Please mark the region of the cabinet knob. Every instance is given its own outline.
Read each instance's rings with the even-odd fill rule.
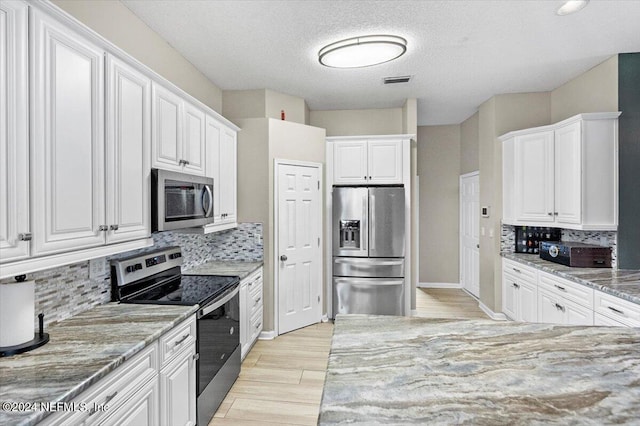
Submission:
[[[548,212],[548,213],[549,216],[553,216],[553,213],[552,212]]]
[[[30,233],[22,233],[18,234],[18,240],[21,241],[31,241],[32,239],[32,234]]]
[[[280,260],[284,262],[285,261],[287,261],[288,257],[285,255],[281,255],[280,258]]]
[[[99,232],[103,232],[108,231],[109,227],[106,225],[100,225],[98,229]]]
[[[110,230],[114,230],[115,231],[119,229],[119,225],[117,224],[112,224],[114,225],[110,225]]]

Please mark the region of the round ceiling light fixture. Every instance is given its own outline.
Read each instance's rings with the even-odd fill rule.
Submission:
[[[562,16],[568,15],[579,11],[586,7],[590,0],[569,0],[564,3],[556,12],[557,15]]]
[[[390,35],[368,35],[370,36],[355,37],[332,43],[322,48],[318,54],[320,63],[325,66],[336,68],[356,68],[372,66],[391,61],[403,55],[407,49],[407,41],[401,37]]]

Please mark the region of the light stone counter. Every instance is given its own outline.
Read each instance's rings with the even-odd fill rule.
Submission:
[[[640,304],[640,270],[618,270],[610,268],[588,268],[570,267],[545,260],[536,255],[517,253],[511,253],[503,252],[502,257],[517,261],[532,267],[589,287],[635,303]]]
[[[183,306],[109,303],[102,305],[60,322],[45,329],[50,336],[50,341],[42,347],[22,354],[0,358],[0,403],[68,402],[187,318],[197,311],[198,306]],[[51,413],[38,411],[9,412],[0,408],[0,425],[33,425]]]
[[[640,417],[640,329],[611,327],[563,326],[478,320],[459,321],[455,320],[355,315],[337,315],[319,418],[319,425],[348,424],[352,425],[447,424],[502,425],[561,424],[599,425],[608,424],[638,424]]]
[[[239,261],[210,261],[189,269],[183,270],[182,274],[201,275],[211,275],[234,276],[240,277],[240,280],[244,279],[263,265],[262,261],[257,262]]]

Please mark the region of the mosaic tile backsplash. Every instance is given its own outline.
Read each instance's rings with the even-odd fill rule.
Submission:
[[[65,319],[111,300],[111,287],[108,263],[111,259],[121,258],[169,246],[178,246],[182,248],[184,265],[190,267],[214,260],[259,261],[263,260],[262,223],[242,223],[236,228],[205,235],[190,234],[171,231],[153,234],[154,245],[144,249],[122,253],[98,261],[107,263],[106,273],[93,279],[89,278],[89,262],[83,262],[28,274],[27,279],[35,281],[35,312],[34,325],[37,324],[37,313],[45,313],[45,325]]]
[[[613,231],[585,231],[562,229],[561,240],[569,242],[579,242],[587,244],[609,246],[612,250],[612,268],[617,268],[617,232]],[[515,228],[511,225],[502,225],[501,240],[501,250],[504,252],[515,252]]]

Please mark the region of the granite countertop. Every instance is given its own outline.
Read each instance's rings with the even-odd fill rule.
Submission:
[[[0,402],[30,403],[37,402],[68,402],[156,340],[165,333],[197,311],[198,306],[179,306],[107,303],[60,322],[45,329],[51,340],[42,347],[22,354],[0,358]],[[9,412],[0,409],[0,425],[33,425],[51,413],[41,411]]]
[[[213,275],[234,276],[238,276],[241,280],[245,278],[262,266],[263,266],[263,261],[252,262],[246,261],[222,261],[210,261],[205,263],[182,271],[183,274],[200,275]]]
[[[337,315],[318,425],[347,424],[371,425],[376,424],[583,424],[587,425],[618,424],[637,424],[640,411],[640,329],[613,327],[567,326],[478,320],[459,320],[357,315]]]
[[[640,270],[623,270],[608,268],[586,268],[570,267],[545,260],[536,255],[517,253],[503,252],[502,257],[517,261],[533,267],[569,280],[604,292],[640,305]]]

